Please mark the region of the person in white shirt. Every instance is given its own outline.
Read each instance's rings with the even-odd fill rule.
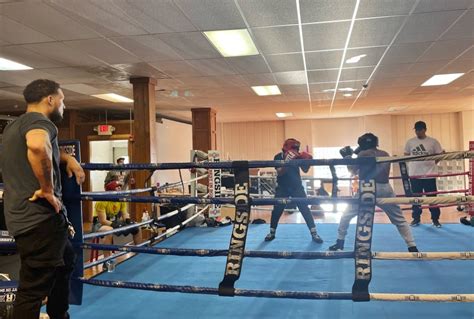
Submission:
[[[405,155],[430,155],[442,153],[443,150],[439,142],[434,138],[427,136],[426,133],[427,128],[426,123],[422,121],[417,121],[414,126],[416,137],[409,139],[406,144],[405,149]],[[438,173],[436,172],[436,161],[413,161],[408,163],[409,176],[424,176]],[[427,178],[410,178],[411,189],[415,196],[417,193],[428,192],[437,192],[436,178],[425,177]],[[410,226],[418,226],[420,223],[420,219],[422,212],[421,206],[414,205],[412,215],[413,219]],[[439,228],[442,226],[439,222],[440,212],[440,208],[430,208],[432,222],[435,227]],[[426,196],[436,196],[435,194]]]

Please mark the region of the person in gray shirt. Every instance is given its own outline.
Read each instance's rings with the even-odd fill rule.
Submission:
[[[367,172],[359,171],[357,167],[349,167],[350,171],[355,174],[359,174],[360,180],[368,178],[374,179],[376,183],[376,197],[386,198],[395,197],[395,193],[389,183],[390,163],[381,163],[376,165],[375,171]],[[379,204],[378,206],[387,214],[392,224],[396,226],[401,236],[406,243],[409,252],[418,252],[410,227],[403,214],[398,204]],[[390,155],[386,152],[378,148],[378,137],[371,133],[367,133],[359,137],[358,141],[359,147],[354,151],[348,146],[340,150],[341,155],[345,158],[351,158],[354,152],[359,157],[385,157]],[[345,238],[351,219],[357,216],[357,210],[348,208],[343,214],[339,223],[337,240],[335,244],[329,247],[329,250],[334,251],[343,250]]]
[[[69,318],[68,311],[69,281],[73,268],[75,257],[72,247],[68,239],[68,224],[65,209],[62,203],[62,194],[60,172],[60,164],[65,164],[69,178],[74,175],[78,184],[84,182],[84,171],[74,157],[60,151],[58,145],[58,130],[55,124],[62,120],[64,109],[64,95],[58,83],[50,80],[40,79],[29,83],[24,90],[23,94],[27,104],[27,112],[6,127],[3,133],[3,153],[1,159],[4,187],[5,218],[7,229],[15,239],[21,263],[19,284],[13,311],[13,317],[19,319],[39,318],[42,300],[48,295],[47,312],[50,318]]]

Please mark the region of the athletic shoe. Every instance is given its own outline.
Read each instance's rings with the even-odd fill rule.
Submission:
[[[419,226],[420,222],[420,220],[413,219],[411,223],[410,222],[410,226],[414,227]]]
[[[264,240],[267,241],[273,241],[271,240],[275,239],[275,235],[274,233],[270,233],[268,234],[267,234]]]
[[[419,251],[416,246],[410,246],[412,247],[408,247],[408,251],[411,252],[419,252]]]
[[[434,220],[432,225],[437,228],[441,228],[442,226],[439,222],[438,220]]]
[[[344,240],[337,239],[336,244],[333,245],[329,247],[329,251],[342,251],[344,247]]]
[[[317,243],[323,243],[323,239],[316,233],[311,233],[312,240]]]

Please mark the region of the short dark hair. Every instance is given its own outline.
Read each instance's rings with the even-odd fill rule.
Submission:
[[[60,89],[60,85],[56,82],[51,80],[45,79],[39,79],[32,82],[26,86],[23,92],[23,97],[24,95],[25,100],[28,104],[33,103],[38,103],[44,98],[50,95],[58,94],[58,90]]]

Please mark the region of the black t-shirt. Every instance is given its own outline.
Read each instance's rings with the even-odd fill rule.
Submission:
[[[302,182],[299,167],[295,166],[286,166],[283,174],[277,176],[277,180],[278,186],[287,189],[293,189],[297,187],[302,187]],[[274,160],[284,160],[284,156],[282,152],[280,152],[274,156]]]
[[[34,112],[29,112],[24,114],[7,126],[3,133],[3,144],[1,162],[5,192],[4,194],[5,212],[5,216],[7,228],[11,235],[16,236],[34,228],[42,222],[54,216],[55,212],[53,208],[46,200],[42,199],[31,203],[29,199],[40,186],[28,160],[27,154],[26,135],[28,131],[35,129],[42,129],[48,132],[52,148],[53,164],[52,162],[54,194],[61,199],[62,195],[59,165],[60,157],[57,137],[58,133],[57,128],[47,117],[40,113]]]

